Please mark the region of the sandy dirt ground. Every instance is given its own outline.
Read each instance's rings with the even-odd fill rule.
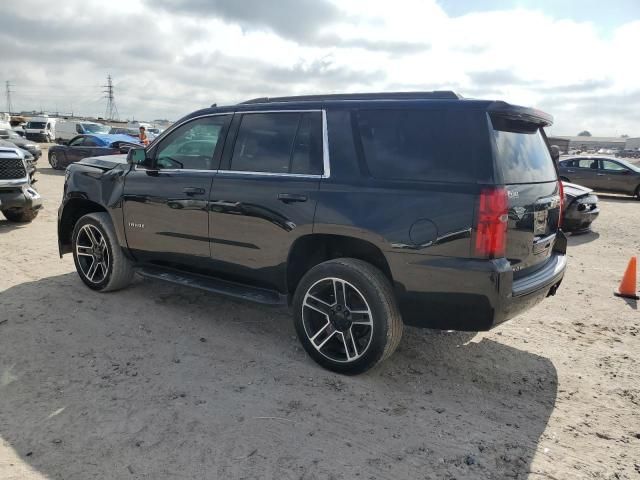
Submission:
[[[335,375],[316,366],[298,345],[289,314],[155,281],[140,280],[124,291],[107,294],[92,293],[77,277],[71,256],[57,257],[56,214],[62,191],[63,173],[46,168],[46,157],[41,158],[38,187],[45,199],[45,208],[33,224],[16,226],[0,220],[0,478],[6,480],[79,479],[533,479],[640,479],[640,317],[636,303],[612,296],[631,254],[640,254],[640,203],[624,197],[604,196],[594,233],[570,238],[570,267],[558,295],[493,331],[479,334],[443,333],[407,328],[396,355],[371,372],[354,378]]]

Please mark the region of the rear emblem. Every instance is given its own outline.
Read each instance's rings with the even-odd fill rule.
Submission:
[[[517,191],[513,191],[507,190],[508,198],[519,198],[519,192]]]

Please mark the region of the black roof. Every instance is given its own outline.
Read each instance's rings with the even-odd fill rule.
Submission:
[[[234,105],[220,106],[216,105],[190,113],[175,123],[180,123],[186,119],[209,114],[273,109],[284,110],[303,108],[311,109],[338,108],[356,108],[362,105],[381,107],[386,107],[395,102],[405,105],[414,105],[418,106],[428,104],[433,107],[446,106],[450,108],[472,108],[485,110],[489,113],[507,117],[516,120],[535,123],[541,126],[547,126],[553,124],[553,117],[539,110],[506,103],[501,101],[472,99],[468,99],[452,91],[392,92],[368,93],[355,93],[256,98]]]
[[[276,103],[299,102],[317,102],[347,100],[388,100],[397,99],[409,100],[432,99],[439,99],[458,100],[462,98],[461,96],[452,91],[434,91],[426,92],[392,92],[370,93],[354,93],[336,94],[314,95],[291,96],[281,97],[262,97],[256,98],[239,103],[242,104],[257,104]]]

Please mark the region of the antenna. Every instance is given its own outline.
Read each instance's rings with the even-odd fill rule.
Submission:
[[[5,84],[6,101],[6,105],[7,113],[11,114],[12,110],[13,112],[13,107],[11,97],[12,90],[11,89],[11,85],[10,81],[6,81]]]
[[[105,98],[107,98],[107,103],[105,115],[105,118],[109,120],[118,120],[118,112],[117,107],[115,101],[114,91],[111,74],[109,74],[107,78],[107,85],[101,86],[104,88],[103,93],[105,93]]]

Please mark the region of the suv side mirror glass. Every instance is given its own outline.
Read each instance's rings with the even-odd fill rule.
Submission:
[[[131,148],[127,154],[127,161],[129,164],[140,165],[144,164],[146,159],[146,152],[144,148]]]

